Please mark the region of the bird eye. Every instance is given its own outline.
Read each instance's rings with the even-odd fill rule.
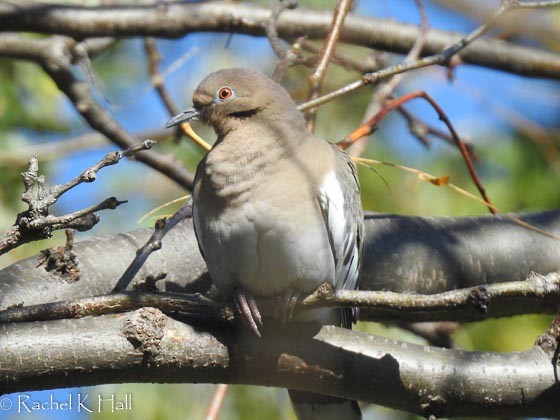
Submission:
[[[225,100],[233,96],[233,91],[231,88],[227,87],[222,87],[218,92],[218,98],[221,100]]]

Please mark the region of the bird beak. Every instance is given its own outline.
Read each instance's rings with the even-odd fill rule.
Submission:
[[[200,112],[198,109],[193,106],[178,114],[171,118],[166,124],[165,128],[170,128],[184,122],[189,122],[198,119]]]

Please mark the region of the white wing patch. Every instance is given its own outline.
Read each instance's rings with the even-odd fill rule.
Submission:
[[[351,210],[352,202],[346,202],[345,195],[335,172],[331,172],[325,179],[320,189],[319,200],[335,263],[335,275],[333,280],[335,289],[356,289],[359,272],[360,244],[358,220],[354,220],[356,212]]]
[[[321,207],[326,218],[326,222],[332,242],[333,251],[337,259],[341,257],[345,239],[347,226],[345,211],[345,203],[344,196],[337,178],[335,172],[330,172],[325,179],[320,189],[320,197]],[[339,263],[339,261],[334,262]]]

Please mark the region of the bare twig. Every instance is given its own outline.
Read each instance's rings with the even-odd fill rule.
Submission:
[[[279,83],[280,83],[288,69],[293,66],[298,64],[302,64],[308,67],[312,67],[312,60],[308,59],[304,59],[301,55],[301,48],[305,38],[300,36],[292,45],[290,49],[286,52],[285,57],[279,60],[275,67],[271,76],[271,79]]]
[[[362,119],[362,125],[379,112],[382,108],[386,99],[390,97],[402,80],[404,74],[399,74],[393,76],[383,84],[374,87],[374,91],[370,102]],[[425,41],[428,30],[428,23],[423,4],[421,0],[415,0],[421,20],[421,26],[419,35],[403,62],[410,62],[418,59]],[[362,136],[360,139],[356,139],[354,143],[349,150],[350,156],[360,156],[364,151],[367,145],[365,140],[366,136]]]
[[[438,115],[439,119],[443,121],[448,128],[456,145],[459,149],[467,166],[472,179],[492,214],[496,213],[495,207],[491,203],[484,187],[477,174],[468,150],[456,131],[453,125],[447,115],[435,100],[424,91],[419,91],[404,95],[398,98],[392,100],[378,113],[364,124],[338,143],[339,147],[344,149],[351,145],[358,139],[371,133],[376,127],[379,121],[385,117],[390,112],[404,103],[415,98],[421,98],[427,101],[434,109]]]
[[[329,32],[319,59],[312,74],[309,78],[309,84],[310,90],[308,100],[313,100],[319,96],[329,63],[332,59],[336,45],[341,33],[345,18],[353,6],[353,0],[339,0],[335,9]],[[317,112],[317,107],[308,108],[306,115],[310,131],[314,131]]]
[[[232,322],[234,318],[233,307],[216,302],[198,294],[194,295],[164,292],[152,293],[144,291],[132,290],[134,291],[118,292],[109,294],[78,299],[71,301],[61,301],[37,305],[13,307],[4,311],[0,311],[0,323],[7,322],[25,322],[31,319],[40,319],[49,320],[71,318],[79,318],[92,315],[100,315],[114,313],[120,313],[144,307],[155,307],[168,314],[181,313],[202,316],[223,322]]]
[[[169,93],[165,87],[163,79],[159,71],[159,64],[161,57],[157,49],[155,38],[149,37],[144,39],[144,47],[148,61],[148,70],[152,86],[155,88],[162,102],[170,115],[175,115],[179,113],[179,109],[175,105]]]
[[[427,135],[431,135],[442,140],[451,145],[456,146],[456,144],[452,137],[449,133],[427,124],[416,117],[402,106],[397,108],[397,110],[406,120],[411,134],[418,138],[421,143],[428,147],[430,146],[431,141]],[[462,136],[461,140],[472,158],[475,161],[479,159],[478,155],[473,144],[466,140]]]
[[[206,418],[206,420],[217,420],[219,414],[223,404],[224,400],[229,388],[229,384],[218,384],[216,387]]]
[[[385,78],[412,70],[418,69],[437,64],[446,64],[458,53],[488,31],[497,20],[506,12],[511,9],[521,7],[532,8],[556,6],[558,3],[554,1],[547,2],[521,3],[517,1],[504,0],[498,10],[483,24],[451,46],[438,53],[415,61],[402,63],[371,73],[364,75],[361,80],[356,81],[323,96],[312,99],[297,106],[300,111],[311,109],[354,91],[364,86],[378,81]]]
[[[61,216],[53,216],[50,212],[50,208],[63,194],[80,184],[94,181],[100,169],[117,163],[124,157],[129,157],[142,150],[150,149],[154,142],[150,139],[123,151],[109,153],[103,159],[63,185],[55,185],[46,190],[44,176],[38,176],[38,158],[32,157],[29,162],[29,169],[22,174],[26,191],[22,195],[22,200],[28,204],[28,209],[17,216],[15,224],[0,237],[0,255],[27,242],[51,237],[53,231],[63,229],[70,228],[82,231],[91,229],[100,219],[94,212],[106,209],[113,209],[126,201],[120,201],[113,197],[109,198],[98,204],[78,211]]]
[[[113,292],[117,292],[124,291],[131,282],[151,253],[161,248],[162,244],[161,242],[165,235],[178,223],[183,220],[192,216],[192,199],[189,199],[169,220],[161,219],[156,222],[155,229],[149,240],[145,244],[144,246],[137,251],[137,255],[123,274],[113,289]]]
[[[112,142],[121,148],[126,149],[137,144],[137,140],[119,125],[106,110],[101,107],[93,97],[88,83],[77,78],[73,67],[74,53],[73,48],[77,45],[74,40],[62,37],[53,37],[45,39],[37,39],[16,35],[2,35],[0,39],[0,47],[4,48],[7,56],[29,60],[39,63],[73,104],[75,108],[92,128],[103,134]],[[193,176],[178,162],[168,157],[152,151],[146,151],[136,154],[135,158],[167,176],[189,191],[192,187]]]
[[[0,166],[20,166],[28,163],[30,155],[35,155],[42,162],[59,159],[75,152],[97,149],[107,146],[107,138],[99,133],[94,131],[81,135],[64,140],[55,140],[37,144],[24,144],[19,148],[12,150],[3,150],[0,156]],[[167,130],[150,130],[139,132],[134,134],[134,138],[152,139],[160,143],[168,140],[172,137]]]
[[[283,11],[287,9],[295,9],[297,6],[297,0],[279,0],[279,4],[273,10],[270,17],[266,22],[264,29],[265,29],[265,33],[273,50],[281,61],[286,59],[290,51],[285,49],[281,46],[276,26],[278,18]]]

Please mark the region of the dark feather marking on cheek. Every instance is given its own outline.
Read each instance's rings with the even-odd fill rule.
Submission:
[[[248,110],[229,113],[228,116],[239,119],[245,119],[253,116],[262,110],[259,108]]]

